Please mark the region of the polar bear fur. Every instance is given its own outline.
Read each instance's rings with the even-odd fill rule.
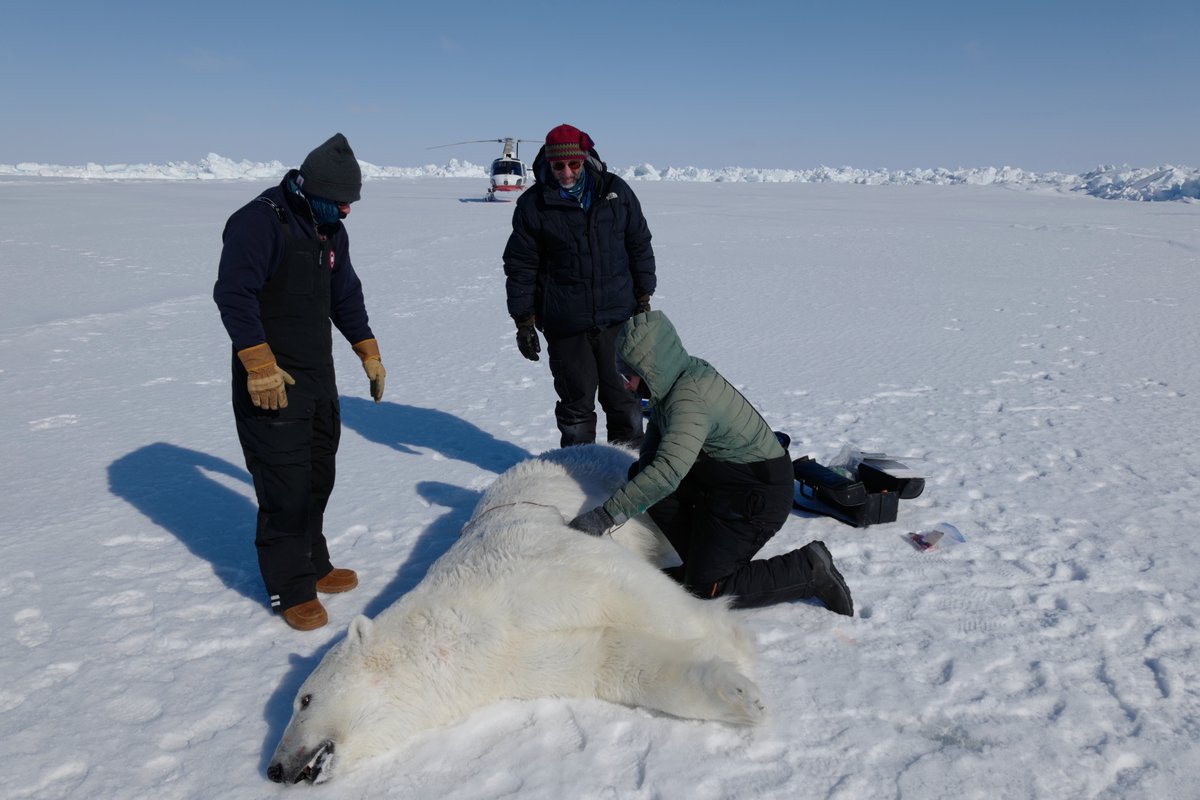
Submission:
[[[759,691],[748,675],[754,648],[723,601],[702,601],[686,593],[657,567],[674,553],[647,517],[629,521],[611,536],[593,537],[567,527],[570,518],[602,501],[623,482],[633,455],[614,446],[588,445],[553,451],[519,464],[499,476],[483,496],[458,540],[432,567],[420,583],[372,621],[361,615],[351,623],[346,638],[331,649],[296,694],[292,716],[267,770],[272,780],[323,782],[366,758],[398,748],[418,732],[452,723],[480,707],[502,699],[590,697],[657,710],[678,717],[741,724],[757,724],[765,714]]]

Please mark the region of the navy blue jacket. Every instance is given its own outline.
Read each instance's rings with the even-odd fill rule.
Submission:
[[[503,254],[508,312],[517,321],[535,313],[538,326],[549,336],[565,336],[622,322],[634,314],[637,296],[652,294],[656,287],[655,262],[651,241],[651,234],[636,195],[624,180],[608,171],[593,149],[585,165],[593,182],[591,207],[585,212],[576,200],[562,197],[544,156],[544,146],[532,163],[537,181],[520,196],[513,214],[512,231]]]
[[[318,235],[311,211],[304,199],[287,191],[286,182],[298,173],[293,169],[278,186],[267,190],[258,197],[234,213],[227,221],[223,235],[224,243],[213,293],[221,318],[236,351],[262,343],[266,339],[259,313],[258,294],[278,265],[284,249],[285,237],[284,228],[274,208],[282,208],[287,216],[291,235],[316,240]],[[332,225],[321,225],[321,232],[332,242],[331,306],[329,318],[348,341],[354,343],[374,337],[370,329],[360,281],[350,260],[348,233],[340,221]]]

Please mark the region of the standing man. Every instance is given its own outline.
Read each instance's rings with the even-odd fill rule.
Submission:
[[[623,323],[635,313],[648,310],[657,283],[650,231],[636,195],[623,179],[607,171],[588,135],[565,123],[551,130],[532,165],[536,181],[518,200],[513,217],[513,230],[503,254],[508,310],[516,324],[518,349],[525,358],[538,362],[541,348],[537,328],[546,336],[550,370],[559,400],[554,409],[562,447],[596,441],[596,393],[606,416],[607,441],[639,445],[643,435],[641,403],[623,383],[615,370],[614,341]]]
[[[794,478],[790,458],[760,413],[708,361],[689,355],[670,321],[660,310],[634,316],[624,326],[616,344],[625,377],[634,389],[651,398],[652,412],[638,461],[630,467],[630,480],[602,504],[576,517],[569,526],[593,535],[603,535],[636,515],[647,511],[679,554],[683,565],[667,573],[701,598],[730,597],[733,607],[754,607],[812,597],[837,614],[854,616],[851,593],[824,543],[817,540],[791,552],[760,560],[753,557],[787,521],[792,505]]]
[[[382,399],[386,373],[365,310],[362,287],[350,260],[347,232],[342,222],[360,196],[362,170],[346,138],[339,132],[307,155],[299,170],[289,170],[279,186],[267,190],[232,215],[226,223],[214,298],[232,343],[232,403],[239,438],[258,500],[256,544],[260,569],[272,606],[293,629],[310,630],[326,625],[328,617],[316,594],[348,591],[358,586],[356,572],[332,566],[323,530],[323,514],[335,481],[335,459],[340,437],[340,412],[332,351],[331,320],[361,359],[376,404]]]

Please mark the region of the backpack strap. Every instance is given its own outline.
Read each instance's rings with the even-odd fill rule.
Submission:
[[[256,200],[266,203],[274,210],[280,222],[283,226],[285,231],[285,236],[288,233],[289,225],[284,209],[269,198],[265,196],[258,196]]]

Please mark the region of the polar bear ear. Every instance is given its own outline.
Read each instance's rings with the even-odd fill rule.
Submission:
[[[357,647],[361,648],[368,645],[373,635],[373,623],[367,616],[359,615],[351,622],[347,635],[347,641],[351,647]]]

